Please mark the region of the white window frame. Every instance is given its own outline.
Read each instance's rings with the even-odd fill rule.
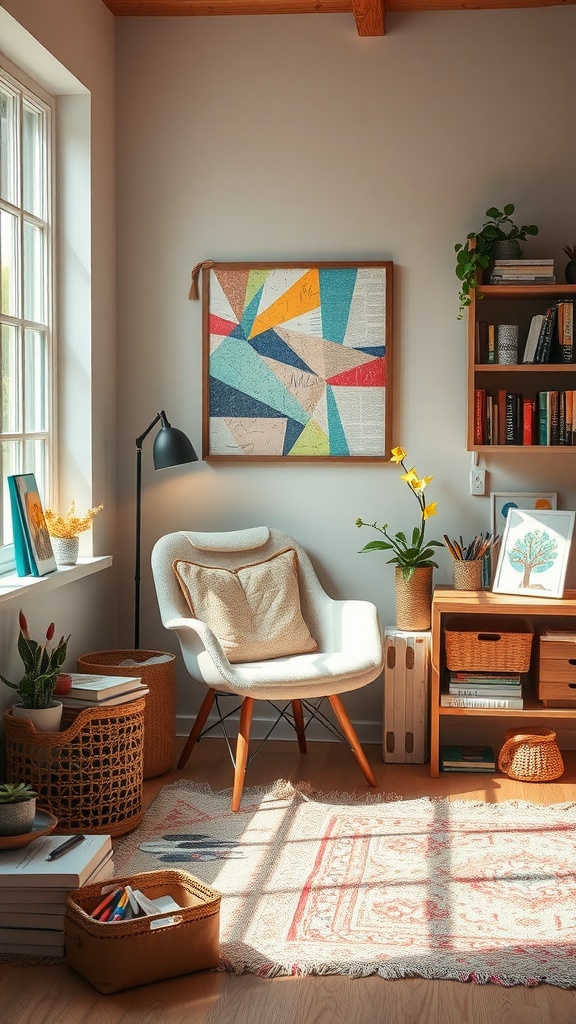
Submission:
[[[17,132],[19,189],[15,205],[0,198],[0,207],[17,216],[19,223],[20,268],[18,285],[20,298],[16,317],[0,314],[0,322],[16,326],[21,332],[22,359],[24,366],[25,350],[23,335],[26,327],[35,327],[34,322],[25,320],[22,293],[24,266],[23,230],[25,221],[31,219],[24,207],[22,158],[23,154],[22,133],[22,120],[23,100],[40,109],[46,118],[44,165],[45,218],[31,218],[45,226],[46,234],[45,298],[46,308],[42,329],[46,331],[47,375],[49,393],[47,397],[46,427],[44,431],[25,433],[25,422],[18,423],[18,432],[0,433],[0,442],[21,438],[21,465],[17,467],[17,472],[32,472],[35,468],[26,464],[26,439],[40,436],[45,439],[46,474],[43,480],[37,480],[44,505],[53,504],[55,481],[57,477],[56,459],[57,455],[56,435],[57,415],[57,355],[56,308],[55,297],[57,293],[55,240],[56,236],[56,196],[55,137],[56,107],[55,98],[9,61],[4,55],[0,55],[0,74],[6,85],[20,96]],[[14,544],[3,544],[0,534],[0,573],[11,571],[14,567]],[[5,481],[1,480],[4,520],[11,516]],[[25,371],[19,383],[21,402],[25,385]]]

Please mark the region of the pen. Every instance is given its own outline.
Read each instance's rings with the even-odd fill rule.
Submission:
[[[122,887],[116,887],[104,898],[92,912],[91,916],[94,918],[99,918],[101,914],[112,902],[117,900],[122,891]]]
[[[45,859],[47,861],[52,861],[60,857],[73,848],[84,841],[86,837],[83,835],[76,835],[65,841],[61,846],[60,846],[53,850]]]

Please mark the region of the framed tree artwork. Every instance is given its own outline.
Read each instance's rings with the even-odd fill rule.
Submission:
[[[498,593],[557,598],[562,597],[575,515],[574,511],[548,511],[512,509],[508,512],[492,591]]]
[[[211,263],[202,264],[203,340],[203,457],[208,461],[261,462],[358,461],[388,461],[392,410],[392,262]]]

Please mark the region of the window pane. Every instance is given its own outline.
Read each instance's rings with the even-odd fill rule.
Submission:
[[[24,459],[26,468],[26,472],[34,473],[40,497],[43,505],[46,505],[47,484],[48,480],[47,463],[47,449],[46,442],[42,439],[37,440],[27,440],[25,444]]]
[[[31,106],[24,99],[23,107],[23,206],[26,211],[34,214],[39,217],[44,217],[44,176],[43,172],[44,162],[44,132],[45,118],[42,112]]]
[[[18,340],[19,329],[14,326],[2,324],[0,332],[1,388],[1,429],[3,433],[13,433],[22,430],[20,397],[21,393],[21,367]]]
[[[0,197],[14,204],[17,204],[17,169],[16,150],[17,128],[17,98],[4,83],[0,87]]]
[[[24,429],[26,433],[33,433],[47,430],[48,418],[47,398],[49,391],[47,347],[45,336],[42,332],[26,328],[25,335],[25,345],[24,360],[26,372],[24,395],[25,411],[24,415],[25,421]]]
[[[24,319],[45,323],[45,311],[44,292],[45,270],[44,247],[45,231],[33,223],[25,222],[24,227]]]
[[[21,471],[21,445],[19,441],[4,441],[0,446],[0,453],[3,497],[2,506],[2,518],[0,524],[0,543],[5,544],[12,543],[13,537],[10,501],[7,482],[7,476]]]
[[[6,211],[0,209],[0,313],[12,316],[18,316],[18,282],[19,278],[18,269],[17,218]]]

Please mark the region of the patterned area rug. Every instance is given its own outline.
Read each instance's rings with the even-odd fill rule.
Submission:
[[[141,826],[116,847],[116,875],[179,866],[221,892],[221,969],[236,973],[256,973],[265,977],[314,974],[379,975],[384,978],[416,977],[530,986],[544,982],[566,988],[576,986],[576,803],[542,807],[523,802],[492,804],[428,799],[404,800],[378,795],[361,801],[339,794],[322,794],[281,781],[269,790],[245,790],[239,813],[230,812],[230,792],[215,793],[205,786],[180,781],[165,787],[147,812]]]

